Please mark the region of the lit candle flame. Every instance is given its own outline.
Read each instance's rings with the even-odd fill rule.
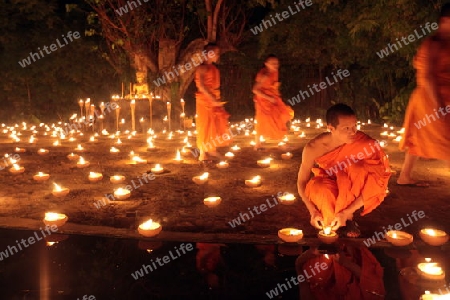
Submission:
[[[330,235],[331,233],[331,227],[326,227],[323,229],[323,233],[326,235]]]

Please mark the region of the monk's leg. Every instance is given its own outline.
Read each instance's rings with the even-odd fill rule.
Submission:
[[[317,176],[312,178],[307,184],[305,191],[306,195],[309,199],[315,206],[322,216],[324,222],[323,222],[322,226],[330,226],[335,216],[335,211],[336,199],[338,195],[338,190],[336,181],[326,177]]]
[[[412,184],[416,182],[411,177],[414,166],[418,159],[418,156],[413,155],[408,152],[410,151],[406,151],[405,158],[399,177],[397,180],[398,185],[399,184]]]

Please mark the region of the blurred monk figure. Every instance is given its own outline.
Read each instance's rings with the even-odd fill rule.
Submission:
[[[334,231],[343,226],[347,226],[342,229],[348,237],[357,237],[360,233],[356,223],[352,221],[354,212],[363,207],[362,215],[366,215],[376,208],[385,198],[388,181],[391,175],[388,159],[376,140],[373,139],[364,133],[356,130],[357,119],[352,108],[344,104],[337,104],[327,109],[326,118],[328,132],[322,133],[307,143],[303,150],[301,163],[297,183],[298,191],[311,216],[310,223],[318,229],[329,227]],[[314,177],[310,179],[312,171]]]
[[[429,185],[425,182],[416,181],[412,177],[413,168],[419,156],[420,157],[443,160],[448,162],[450,167],[450,115],[450,90],[450,2],[442,7],[436,34],[426,39],[420,47],[414,59],[413,64],[416,71],[417,85],[410,98],[406,112],[403,126],[406,130],[399,146],[401,150],[406,150],[404,163],[396,184],[419,187]],[[430,28],[437,29],[432,24]]]
[[[196,100],[196,112],[197,116],[196,120],[197,136],[196,142],[200,152],[199,160],[202,161],[221,157],[216,150],[217,147],[223,147],[228,145],[231,141],[231,137],[229,133],[228,122],[229,115],[223,107],[224,102],[220,102],[220,74],[218,69],[213,63],[217,62],[220,55],[220,51],[218,46],[214,44],[207,44],[204,49],[207,53],[207,59],[197,69],[195,75],[195,82],[197,87]]]
[[[373,254],[365,246],[351,245],[339,245],[338,253],[334,254],[320,254],[317,249],[311,248],[296,259],[296,269],[298,277],[300,294],[300,299],[315,300],[376,300],[385,299],[386,293],[383,280],[383,269]]]
[[[261,136],[272,139],[281,140],[288,132],[286,124],[289,121],[294,118],[294,111],[282,101],[279,89],[278,73],[279,65],[279,59],[274,55],[269,55],[264,62],[265,67],[260,70],[256,77],[256,81],[253,88],[255,108],[256,113],[255,116],[256,124],[255,129],[256,131],[255,150],[261,149]]]

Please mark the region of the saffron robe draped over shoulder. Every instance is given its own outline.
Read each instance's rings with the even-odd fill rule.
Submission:
[[[265,75],[268,78],[261,84],[261,91],[265,94],[275,97],[277,103],[273,103],[257,95],[254,96],[255,110],[255,118],[256,122],[255,127],[257,133],[265,137],[275,139],[282,139],[287,133],[287,128],[286,123],[294,118],[294,111],[282,101],[279,90],[278,72],[270,72],[265,67],[256,75],[256,82],[260,81]]]
[[[223,107],[216,107],[212,106],[212,101],[204,94],[198,90],[196,96],[196,126],[197,134],[196,143],[198,148],[206,152],[215,152],[216,147],[228,146],[231,141],[231,137],[229,133],[228,122],[229,115]],[[207,68],[204,74],[203,84],[206,89],[213,94],[218,102],[220,101],[220,76],[219,71],[215,65],[211,64],[205,64],[201,67]],[[195,82],[198,89],[200,78],[198,70],[195,75]],[[216,142],[218,137],[220,142]]]
[[[340,255],[345,255],[350,262],[360,267],[361,272],[359,277],[341,263],[333,259],[333,255],[327,259],[324,255],[317,256],[310,259],[303,264],[301,274],[308,273],[310,288],[315,300],[353,300],[357,299],[372,300],[384,299],[385,291],[383,276],[384,271],[380,264],[368,248],[362,246],[357,248],[351,247],[351,253],[340,253]],[[326,266],[317,271],[312,274],[312,270],[317,262],[322,266]]]
[[[429,67],[429,60],[430,46],[434,37],[430,37],[421,45],[414,59],[413,64],[416,70],[417,86],[410,97],[406,112],[403,126],[405,129],[402,139],[398,147],[402,150],[408,149],[410,154],[422,157],[438,159],[450,161],[450,54],[450,43],[441,42],[436,59],[435,73],[437,86],[437,92],[443,100],[445,107],[442,107],[442,111],[432,103],[429,94],[429,87],[426,78]]]
[[[362,196],[364,205],[364,209],[361,215],[366,215],[376,208],[385,198],[389,179],[391,175],[388,158],[384,152],[376,141],[362,132],[358,131],[355,136],[354,142],[350,144],[345,144],[331,151],[316,159],[316,162],[319,167],[311,169],[315,176],[307,183],[305,193],[308,198],[317,208],[321,212],[325,226],[330,226],[336,214],[347,208],[357,197]]]

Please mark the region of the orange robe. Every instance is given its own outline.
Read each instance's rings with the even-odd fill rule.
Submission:
[[[255,108],[256,113],[255,116],[256,124],[255,129],[258,134],[268,138],[277,139],[283,138],[287,133],[287,128],[286,123],[294,118],[294,111],[282,101],[279,90],[278,72],[270,72],[264,67],[256,76],[256,81],[260,81],[262,76],[267,76],[268,78],[261,87],[262,92],[276,98],[276,103],[272,103],[265,99],[257,95],[254,96]]]
[[[450,65],[450,43],[443,45],[438,52],[436,64],[437,92],[442,98],[445,104],[442,114],[431,102],[428,92],[428,88],[425,80],[428,67],[429,49],[432,38],[428,38],[420,47],[414,59],[413,64],[416,70],[417,86],[411,95],[406,111],[403,127],[405,128],[404,134],[399,146],[401,150],[409,149],[410,154],[422,157],[438,159],[450,161]],[[449,114],[444,121],[444,114]]]
[[[311,169],[315,176],[307,183],[305,193],[308,198],[317,208],[322,214],[325,226],[330,226],[336,214],[347,208],[357,197],[362,196],[364,205],[364,209],[361,215],[366,215],[376,208],[385,199],[388,182],[391,175],[389,164],[387,157],[376,141],[362,132],[358,131],[355,136],[354,142],[350,144],[345,144],[327,153],[315,160],[319,167]]]
[[[383,269],[372,253],[364,246],[357,248],[351,248],[355,250],[346,258],[361,268],[361,274],[359,279],[355,274],[340,263],[336,261],[331,257],[327,258],[323,255],[312,258],[304,263],[299,274],[304,275],[307,271],[311,291],[316,300],[354,300],[356,299],[373,300],[385,299],[377,295],[385,295],[385,291],[383,277]],[[314,267],[317,262],[320,264],[326,263],[327,268],[322,268],[317,272]],[[339,255],[346,255],[342,253]],[[310,270],[313,269],[314,273]]]
[[[215,152],[217,147],[221,147],[228,146],[231,141],[231,132],[229,131],[228,122],[229,115],[223,107],[213,107],[210,99],[198,90],[196,93],[196,112],[197,116],[196,121],[197,136],[196,143],[198,148],[206,152]],[[206,64],[202,66],[208,68],[204,75],[204,87],[214,95],[217,101],[220,101],[220,76],[219,71],[214,64]],[[198,88],[200,77],[198,71],[195,76],[195,83]]]

